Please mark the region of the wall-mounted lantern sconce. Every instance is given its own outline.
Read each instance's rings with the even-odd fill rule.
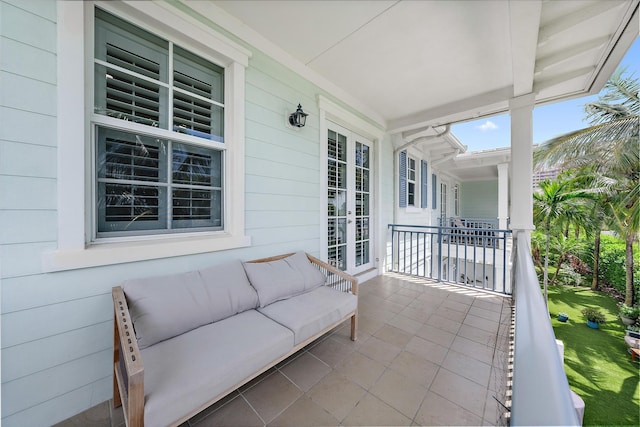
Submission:
[[[289,123],[291,126],[301,128],[305,126],[307,114],[302,109],[301,104],[299,104],[296,111],[295,112],[290,114],[289,117]]]

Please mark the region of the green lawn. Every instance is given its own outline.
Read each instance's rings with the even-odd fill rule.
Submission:
[[[625,327],[617,317],[617,307],[613,298],[606,294],[592,291],[588,288],[556,286],[550,286],[549,291],[549,310],[556,338],[564,341],[565,351],[565,368],[571,389],[585,401],[584,425],[640,425],[640,363],[632,362],[623,338]],[[583,307],[599,307],[608,320],[597,329],[587,327],[585,318],[580,311]],[[555,316],[561,311],[570,315],[569,321],[565,323],[559,322]]]

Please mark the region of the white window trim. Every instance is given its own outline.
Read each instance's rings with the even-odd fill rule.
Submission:
[[[216,251],[249,246],[251,242],[244,229],[244,135],[245,73],[250,55],[249,51],[218,34],[204,24],[167,4],[158,2],[128,2],[124,1],[92,2],[57,2],[57,56],[58,96],[57,107],[58,175],[57,179],[58,245],[56,250],[45,253],[42,260],[44,271],[56,271],[138,261]],[[217,231],[127,238],[92,242],[94,208],[92,204],[93,170],[90,142],[90,116],[93,110],[89,102],[93,92],[93,11],[96,5],[158,35],[172,40],[192,51],[225,67],[225,131],[226,151],[225,168],[224,231]]]
[[[383,187],[381,170],[383,166],[381,152],[382,141],[385,136],[384,131],[375,125],[339,105],[333,101],[322,95],[318,95],[317,99],[319,111],[319,129],[320,153],[327,153],[327,143],[326,138],[329,121],[360,135],[373,143],[374,150],[372,154],[372,168],[375,178],[370,184],[370,192],[373,201],[370,207],[373,211],[370,221],[371,233],[370,241],[372,242],[371,257],[376,268],[367,273],[362,274],[358,276],[361,282],[365,281],[382,273],[382,263],[378,261],[384,258],[385,246],[384,241],[385,231],[380,216],[383,211],[382,198],[379,191]],[[327,216],[326,209],[321,209],[321,215],[319,229],[320,236],[326,235]],[[327,183],[326,157],[321,154],[319,167],[321,172],[321,182]],[[321,259],[327,259],[328,255],[326,239],[320,246],[320,255]],[[327,207],[327,195],[323,190],[320,200],[320,205]]]

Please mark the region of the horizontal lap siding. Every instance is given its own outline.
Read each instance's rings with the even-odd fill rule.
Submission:
[[[476,218],[497,218],[498,214],[498,183],[495,179],[494,181],[486,181],[468,182],[462,183],[460,190],[461,212],[461,217]]]
[[[0,102],[0,259],[2,326],[2,426],[43,426],[55,423],[111,398],[112,304],[110,295],[111,287],[127,279],[183,272],[231,259],[250,259],[302,249],[317,255],[324,235],[320,229],[320,171],[319,112],[317,106],[317,88],[259,52],[254,52],[246,73],[245,216],[247,233],[253,240],[250,248],[190,256],[44,274],[41,267],[42,253],[56,248],[57,237],[56,42],[56,4],[49,0],[0,0],[1,35],[0,78],[2,82]],[[288,114],[294,111],[299,102],[309,115],[305,129],[293,130],[286,125]]]
[[[247,71],[246,110],[247,119],[246,134],[246,231],[252,238],[253,247],[262,255],[268,255],[278,248],[275,252],[284,252],[304,249],[313,253],[318,251],[321,245],[320,224],[320,172],[319,115],[315,96],[317,89],[276,63],[272,62],[259,53],[255,53],[250,62],[250,67]],[[305,127],[297,130],[286,125],[288,115],[294,111],[299,102],[309,115]]]

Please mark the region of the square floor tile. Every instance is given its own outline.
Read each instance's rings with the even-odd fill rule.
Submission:
[[[422,327],[422,323],[399,314],[387,322],[387,324],[398,328],[410,334],[415,334]]]
[[[280,371],[299,388],[304,391],[307,391],[331,371],[331,367],[306,351],[304,354],[282,367]]]
[[[452,344],[450,348],[460,353],[464,354],[488,364],[492,364],[495,348],[482,344],[476,342],[460,336],[457,336]]]
[[[302,391],[279,372],[275,372],[274,374],[266,378],[262,381],[242,394],[263,420],[267,423],[274,419],[278,414],[284,410],[294,402],[302,395]]]
[[[495,334],[497,334],[500,325],[498,321],[494,321],[483,318],[470,314],[469,313],[465,319],[464,319],[463,323],[486,331]]]
[[[407,343],[412,339],[412,335],[400,329],[390,325],[385,324],[374,336],[380,339],[401,349],[405,347]]]
[[[450,347],[456,336],[455,334],[449,332],[439,328],[426,324],[418,331],[416,335],[427,340],[438,344],[446,348]]]
[[[406,351],[402,351],[394,360],[388,368],[398,373],[426,388],[430,386],[440,366],[413,353]]]
[[[323,408],[315,403],[309,397],[303,396],[290,406],[280,415],[267,425],[271,427],[277,427],[330,426],[337,426],[340,422],[327,411]]]
[[[489,332],[471,325],[467,324],[463,324],[460,328],[457,335],[487,346],[495,346],[497,337],[496,333]]]
[[[489,310],[476,306],[472,306],[469,310],[468,314],[469,314],[489,320],[499,322],[501,318],[501,312],[497,311]]]
[[[426,396],[422,405],[415,418],[416,425],[429,426],[479,426],[483,420],[479,417],[448,400],[430,391]]]
[[[411,379],[392,370],[388,369],[369,392],[377,397],[411,419],[413,419],[422,402],[423,399],[427,392],[427,389]]]
[[[378,379],[382,374],[386,367],[381,363],[367,357],[358,352],[354,352],[346,357],[336,368],[341,374],[368,390]]]
[[[331,367],[335,366],[344,359],[344,358],[355,350],[354,346],[337,340],[333,337],[328,338],[317,345],[309,349],[309,352]]]
[[[347,416],[365,394],[366,390],[336,371],[332,371],[310,390],[307,394],[312,400],[326,410],[336,418],[341,421]]]
[[[459,375],[471,380],[480,385],[486,388],[488,387],[491,371],[491,366],[485,363],[458,352],[450,350],[441,366]]]
[[[410,426],[412,421],[407,417],[402,414],[373,395],[367,394],[351,412],[343,422],[343,426]]]
[[[401,351],[401,348],[400,348],[374,336],[365,341],[367,342],[358,348],[358,351],[368,357],[385,365],[390,364]]]
[[[196,427],[243,427],[264,426],[264,422],[241,395],[236,397],[205,417],[197,419],[193,419],[189,421],[189,425]]]
[[[407,351],[413,353],[425,359],[437,364],[441,364],[445,357],[448,350],[447,348],[440,345],[416,336],[414,336],[404,349]]]
[[[426,323],[431,326],[438,328],[450,333],[455,334],[457,333],[463,322],[454,321],[441,316],[437,314],[433,314]]]
[[[461,376],[447,370],[442,367],[438,372],[430,388],[431,391],[439,395],[481,418],[484,414],[484,410],[486,394],[486,387],[481,386],[474,382]]]

